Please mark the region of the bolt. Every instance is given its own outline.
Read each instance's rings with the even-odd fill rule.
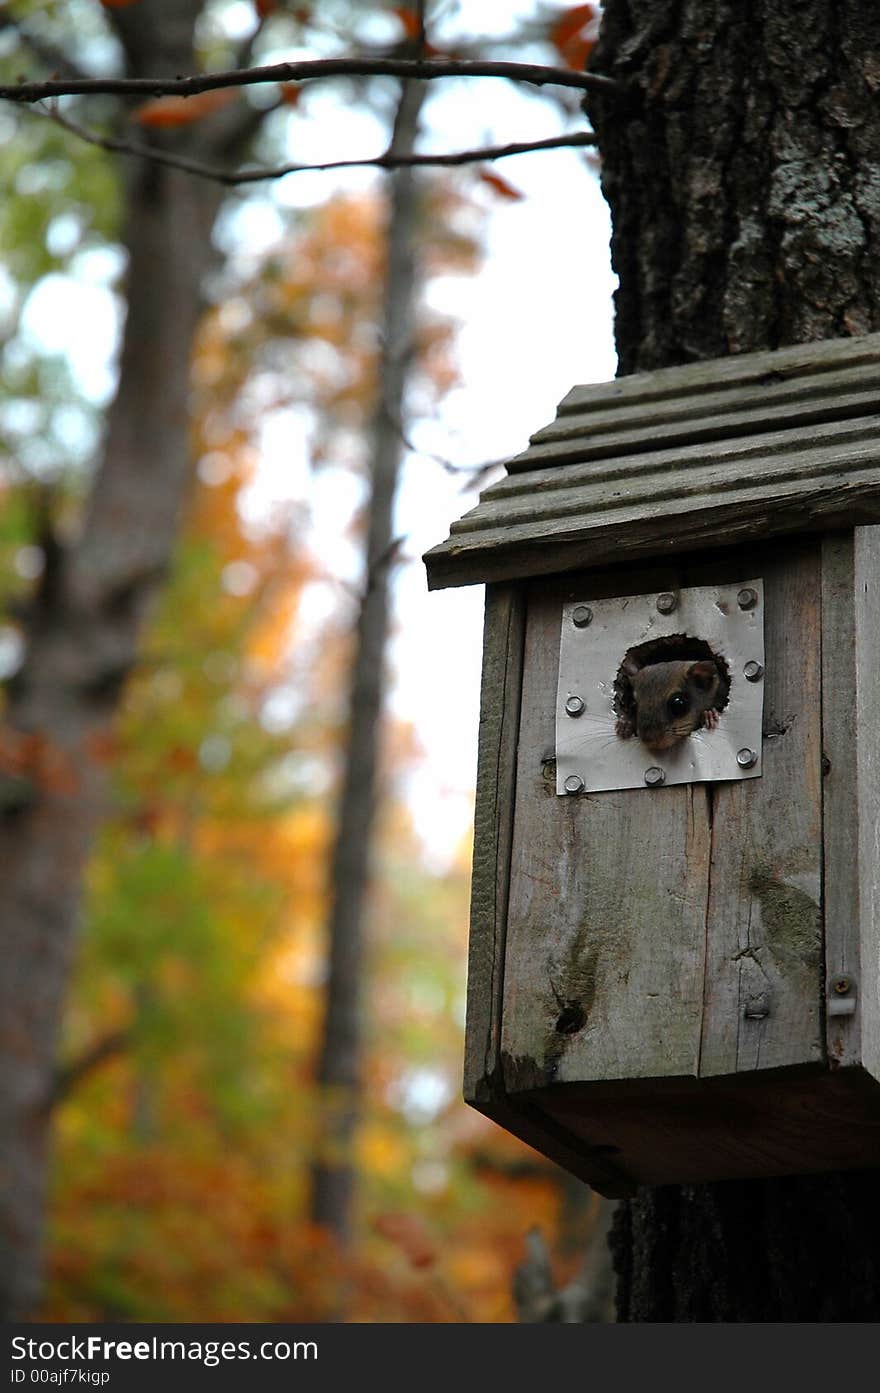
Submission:
[[[850,994],[853,988],[853,984],[851,978],[845,975],[837,977],[832,980],[832,989],[835,994],[841,996]]]
[[[670,592],[663,592],[658,597],[656,603],[657,610],[662,614],[670,614],[677,608],[678,600],[676,596]]]
[[[580,628],[585,628],[592,622],[593,616],[592,610],[587,605],[577,605],[572,612],[572,621],[575,627]]]
[[[750,660],[744,666],[743,671],[747,681],[754,683],[758,682],[764,674],[764,669],[762,664],[754,660]]]
[[[582,792],[585,786],[584,781],[580,776],[572,774],[566,777],[564,781],[564,786],[566,793],[575,794]]]
[[[568,697],[565,703],[565,711],[571,717],[579,717],[585,711],[585,703],[578,695],[573,695]]]
[[[752,587],[747,587],[740,590],[737,595],[737,602],[740,609],[745,611],[753,609],[757,605],[758,599],[757,593]]]
[[[758,755],[755,751],[748,748],[742,748],[737,753],[736,757],[738,765],[742,768],[747,769],[752,767],[757,763]]]
[[[659,786],[663,784],[665,780],[665,773],[663,769],[657,766],[652,766],[645,771],[644,778],[645,783],[651,787]]]

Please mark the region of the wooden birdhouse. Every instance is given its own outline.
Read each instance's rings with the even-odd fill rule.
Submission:
[[[606,1194],[624,1194],[637,1185],[809,1172],[880,1164],[880,527],[880,334],[688,365],[572,390],[557,415],[426,559],[430,587],[487,583],[470,945],[465,1096],[476,1108]]]

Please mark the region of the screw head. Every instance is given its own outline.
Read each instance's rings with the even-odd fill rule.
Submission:
[[[740,609],[746,611],[753,609],[757,605],[758,599],[757,593],[752,587],[747,587],[740,590],[737,595],[737,602]]]
[[[678,605],[678,600],[676,595],[670,592],[664,592],[657,596],[656,609],[662,614],[669,614],[675,611]]]
[[[564,786],[566,793],[573,794],[582,792],[585,786],[584,781],[579,775],[572,774],[566,777],[564,781]]]
[[[571,717],[578,717],[583,714],[585,707],[584,701],[578,695],[570,695],[565,702],[565,711]]]
[[[846,975],[842,975],[832,979],[831,986],[834,993],[839,996],[849,995],[854,990],[854,984],[852,978]]]
[[[572,622],[576,628],[586,628],[592,621],[593,617],[593,613],[589,606],[583,605],[576,605],[572,612]]]
[[[751,768],[757,763],[758,755],[754,750],[747,748],[743,748],[738,751],[736,756],[737,764],[742,768]]]
[[[762,664],[755,660],[750,660],[744,665],[743,672],[746,680],[752,683],[758,682],[762,677],[764,673],[764,669]]]
[[[750,1020],[763,1020],[771,1013],[771,1003],[769,993],[762,992],[749,997],[743,1009],[744,1018]]]
[[[645,771],[644,778],[646,785],[653,787],[659,786],[663,784],[665,780],[665,773],[663,769],[657,766],[652,766]]]

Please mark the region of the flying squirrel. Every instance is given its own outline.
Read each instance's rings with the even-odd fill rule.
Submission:
[[[726,695],[717,663],[711,659],[652,662],[643,667],[627,660],[622,667],[632,686],[633,709],[619,714],[615,728],[618,736],[625,739],[636,735],[652,752],[669,750],[697,729],[714,730],[718,723],[720,705]]]

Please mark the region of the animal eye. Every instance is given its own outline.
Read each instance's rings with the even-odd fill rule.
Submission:
[[[687,695],[683,693],[675,693],[667,700],[667,708],[670,715],[676,717],[683,715],[689,710],[689,701]]]

